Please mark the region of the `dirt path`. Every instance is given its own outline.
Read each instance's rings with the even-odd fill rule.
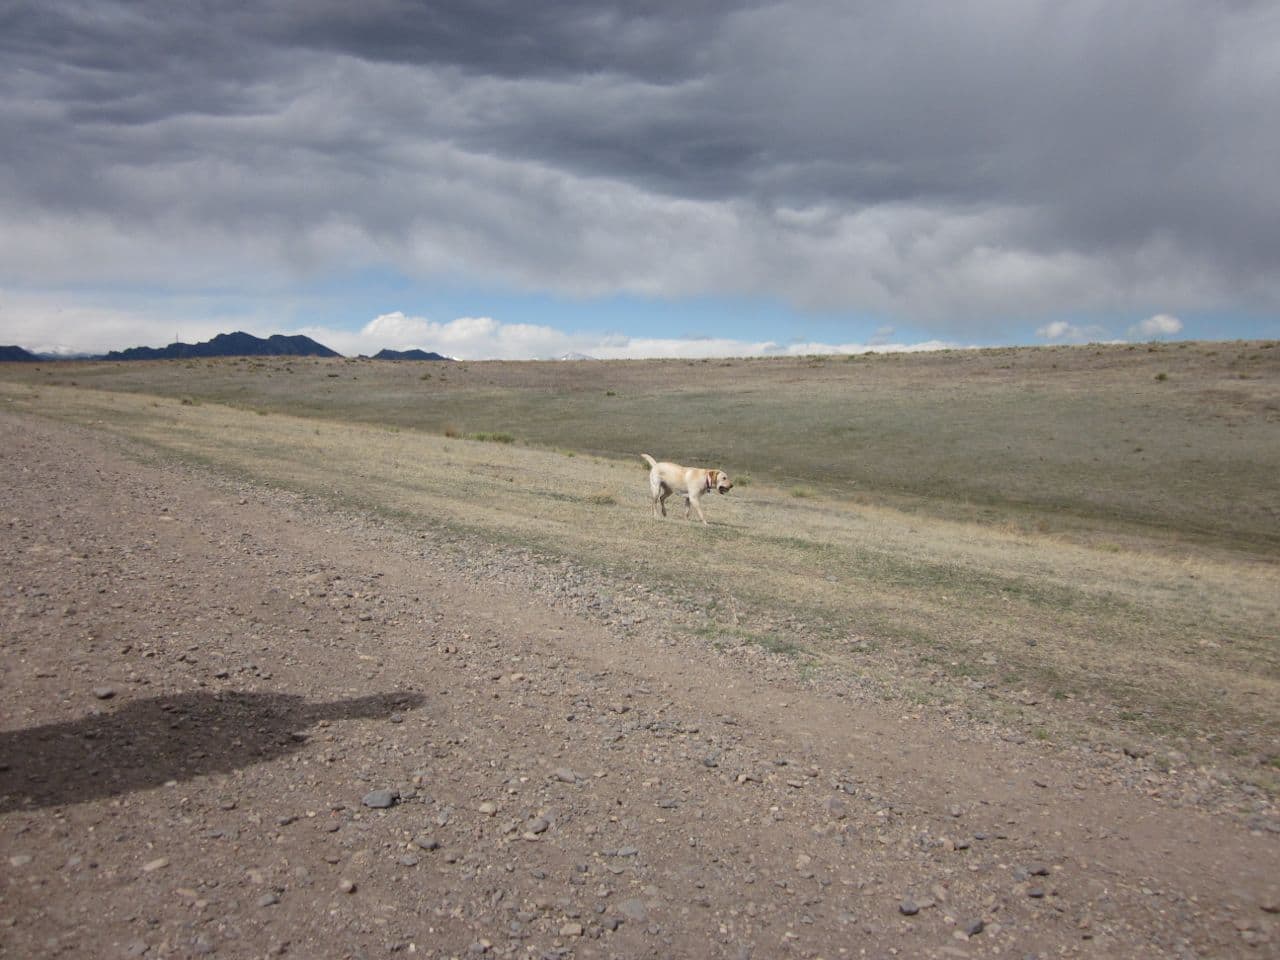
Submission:
[[[1274,956],[1280,939],[1280,835],[1151,798],[1076,757],[975,737],[965,727],[795,685],[783,676],[661,634],[661,616],[618,630],[552,606],[521,577],[518,556],[491,568],[457,563],[444,545],[357,517],[320,512],[288,495],[142,464],[93,434],[0,414],[0,613],[4,702],[0,727],[0,954],[7,957],[378,956],[697,957]]]

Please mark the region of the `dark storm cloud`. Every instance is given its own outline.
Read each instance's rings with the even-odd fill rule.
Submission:
[[[452,65],[469,72],[514,78],[557,77],[597,73],[621,73],[653,83],[668,83],[691,75],[699,69],[699,48],[712,38],[728,13],[755,5],[741,2],[594,2],[590,0],[561,0],[555,3],[497,2],[450,0],[439,2],[383,0],[357,4],[338,0],[269,3],[242,17],[240,25],[284,45],[298,45],[367,59],[414,65]]]
[[[1276,307],[1280,194],[1270,168],[1280,149],[1274,97],[1280,86],[1280,15],[1273,3],[1213,2],[901,4],[830,2],[777,3],[275,2],[244,4],[46,0],[0,11],[1,214],[6,231],[90,215],[124,261],[135,236],[142,262],[181,239],[213,264],[250,244],[265,265],[383,258],[427,273],[459,264],[538,287],[601,293],[615,285],[645,293],[766,293],[807,305],[859,308],[959,323],[976,312],[1141,308],[1163,290],[1180,304]],[[19,252],[24,268],[40,271],[37,255]]]

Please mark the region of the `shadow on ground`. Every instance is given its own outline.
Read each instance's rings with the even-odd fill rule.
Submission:
[[[394,713],[420,706],[426,699],[418,693],[399,692],[314,704],[294,694],[234,692],[195,692],[129,701],[116,708],[72,721],[0,733],[0,813],[92,801],[214,773],[226,772],[271,760],[300,749],[307,741],[305,729],[321,721],[388,718]]]

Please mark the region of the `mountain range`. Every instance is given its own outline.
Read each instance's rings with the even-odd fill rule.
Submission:
[[[0,362],[24,362],[68,359],[91,360],[143,360],[259,356],[290,356],[336,358],[343,355],[303,335],[287,336],[273,335],[265,339],[243,332],[220,334],[208,341],[194,344],[175,342],[161,348],[140,346],[100,355],[65,357],[54,354],[36,354],[18,346],[0,346]],[[415,349],[398,351],[384,349],[372,358],[386,360],[450,360],[442,354]]]
[[[37,361],[43,358],[20,347],[15,345],[9,345],[5,346],[0,346],[0,362],[20,362]]]
[[[163,348],[135,347],[120,351],[111,351],[99,359],[112,360],[143,360],[243,356],[310,356],[336,358],[342,355],[304,335],[293,336],[273,335],[265,340],[241,331],[229,334],[219,334],[209,341],[193,344],[174,342]]]
[[[437,361],[453,359],[437,353],[424,351],[417,348],[403,351],[384,349],[375,354],[371,359],[380,360],[405,361]]]

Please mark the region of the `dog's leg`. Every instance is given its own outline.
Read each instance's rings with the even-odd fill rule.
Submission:
[[[652,501],[655,517],[666,517],[665,499],[672,493],[670,486],[658,476],[656,472],[650,475]]]
[[[689,512],[688,508],[690,505],[697,514],[703,525],[708,525],[700,505],[700,498],[696,493],[691,491],[687,496],[686,501],[687,508],[686,511],[686,519],[689,519]]]

